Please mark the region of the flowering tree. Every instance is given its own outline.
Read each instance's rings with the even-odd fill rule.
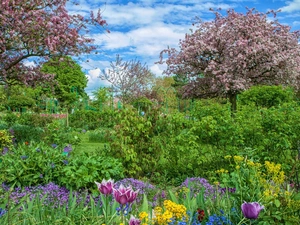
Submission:
[[[116,92],[118,97],[124,102],[128,102],[143,96],[147,95],[154,80],[154,74],[147,68],[146,64],[142,64],[139,60],[122,61],[124,60],[117,54],[115,62],[111,62],[111,68],[108,70],[103,72],[100,76],[101,79],[106,80],[111,84],[114,92]]]
[[[166,74],[176,74],[187,77],[189,81],[185,88],[184,96],[204,98],[220,96],[229,98],[232,105],[233,112],[236,111],[236,100],[237,94],[256,84],[272,85],[277,84],[292,85],[297,88],[299,87],[300,62],[299,31],[290,32],[290,26],[282,25],[276,20],[272,21],[268,21],[267,14],[257,12],[253,9],[248,9],[246,14],[238,13],[233,10],[227,10],[227,16],[222,16],[219,12],[215,11],[215,20],[208,22],[199,21],[196,25],[197,29],[186,35],[184,40],[179,41],[180,50],[178,51],[174,48],[169,48],[162,51],[160,63],[164,63],[163,58],[164,53],[168,54]],[[276,17],[276,12],[271,11],[272,14]]]
[[[66,4],[68,0],[13,0],[2,0],[0,4],[0,84],[8,84],[14,81],[20,82],[29,85],[33,85],[40,80],[51,80],[53,77],[40,72],[40,65],[46,58],[62,55],[78,55],[82,53],[88,53],[94,50],[96,47],[92,45],[93,39],[85,37],[85,33],[88,25],[103,26],[107,23],[102,18],[99,10],[96,16],[92,11],[88,19],[80,15],[70,15],[66,9]],[[36,66],[32,67],[26,66],[24,62],[30,58],[34,59]]]

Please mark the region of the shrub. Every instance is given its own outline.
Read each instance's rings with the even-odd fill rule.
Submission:
[[[18,144],[21,143],[34,141],[37,142],[43,139],[44,135],[44,131],[42,128],[38,127],[34,127],[26,125],[15,124],[14,126],[13,124],[10,128],[14,134],[15,139]]]
[[[294,100],[295,96],[293,90],[290,88],[285,88],[281,86],[253,86],[238,96],[239,102],[243,105],[249,105],[253,104],[258,107],[265,107],[269,108],[273,106],[278,106],[284,103],[290,102]]]

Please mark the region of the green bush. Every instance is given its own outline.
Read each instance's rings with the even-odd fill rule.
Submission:
[[[295,99],[295,95],[292,89],[290,88],[285,88],[281,86],[253,86],[238,96],[239,102],[243,105],[249,105],[253,104],[258,107],[266,107],[268,108],[274,106],[278,106],[282,104],[283,103],[291,102]]]
[[[10,128],[12,131],[16,141],[19,145],[21,143],[34,141],[37,142],[43,140],[43,138],[45,135],[44,129],[43,129],[39,127],[34,127],[26,125],[14,124],[16,125],[11,126]]]
[[[64,149],[59,146],[52,147],[39,142],[39,144],[31,143],[28,145],[24,144],[12,149],[5,154],[0,156],[1,161],[0,166],[0,183],[4,182],[9,185],[15,185],[20,187],[31,186],[53,182],[58,185],[66,187],[70,189],[76,190],[89,188],[94,189],[95,185],[93,181],[111,178],[115,179],[119,179],[123,178],[124,170],[120,161],[111,157],[104,157],[97,155],[73,155],[72,151],[67,155],[63,154]]]
[[[81,155],[77,155],[73,157],[71,156],[68,160],[68,164],[62,170],[63,176],[59,177],[58,184],[66,187],[69,189],[78,190],[84,188],[88,188],[93,189],[95,185],[94,181],[111,178],[117,180],[124,178],[124,169],[120,160],[112,157],[105,157],[94,154],[92,155],[83,154]]]
[[[96,129],[100,127],[106,127],[111,128],[115,124],[114,122],[114,118],[117,112],[109,109],[106,109],[102,111],[81,110],[69,115],[69,123],[71,127],[77,128],[81,128],[87,130],[92,130]]]
[[[63,176],[62,169],[65,165],[63,161],[67,157],[62,155],[62,149],[54,148],[41,144],[36,145],[32,143],[33,144],[23,144],[19,144],[17,148],[12,149],[4,155],[1,156],[0,171],[0,183],[4,182],[10,185],[15,185],[20,187],[31,186],[42,184],[46,184],[52,181],[57,182],[59,177]]]
[[[14,113],[10,112],[8,113],[6,113],[2,118],[2,119],[9,127],[16,123],[18,119],[18,115]]]
[[[33,113],[22,113],[18,120],[19,123],[25,125],[36,127],[45,127],[54,120],[54,118],[50,116],[42,116],[39,114]]]
[[[35,100],[27,96],[23,95],[14,95],[9,98],[6,103],[6,106],[13,110],[17,110],[22,108],[31,107],[35,104]]]

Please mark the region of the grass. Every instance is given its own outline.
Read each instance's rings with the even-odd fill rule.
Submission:
[[[85,132],[87,133],[81,133],[77,136],[79,137],[81,141],[79,145],[77,145],[74,152],[77,153],[94,153],[100,151],[101,151],[106,147],[104,146],[109,144],[108,143],[90,142],[89,139],[89,131]]]

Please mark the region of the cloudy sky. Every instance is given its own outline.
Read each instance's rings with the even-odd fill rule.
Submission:
[[[209,7],[215,9],[220,8],[224,10],[229,9],[234,9],[239,12],[245,12],[247,7],[256,9],[261,12],[266,12],[272,9],[276,10],[281,8],[281,12],[276,16],[280,23],[291,25],[292,30],[300,30],[300,0],[195,0],[134,0],[130,1],[120,0],[76,0],[80,5],[69,5],[68,9],[70,13],[79,13],[87,16],[91,10],[101,9],[103,18],[107,21],[110,33],[105,32],[105,29],[100,29],[92,30],[90,34],[94,39],[99,49],[100,54],[85,55],[79,62],[87,76],[89,80],[86,90],[88,94],[99,87],[109,84],[97,77],[105,69],[109,68],[110,62],[114,61],[118,53],[125,61],[135,59],[147,64],[151,71],[158,76],[162,75],[164,69],[164,65],[155,64],[159,59],[159,55],[162,50],[168,47],[177,47],[180,39],[182,39],[192,26],[193,20],[198,17],[205,21],[212,20],[214,15],[209,11]]]

